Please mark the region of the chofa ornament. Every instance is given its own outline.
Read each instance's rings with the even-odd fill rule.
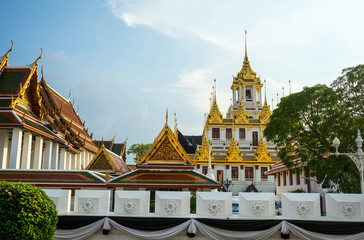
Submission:
[[[133,200],[126,200],[123,205],[123,206],[125,213],[129,214],[133,214],[135,212],[136,208],[136,202]]]
[[[88,212],[92,212],[94,210],[95,206],[95,204],[92,199],[88,199],[82,202],[84,203],[82,205],[83,211]]]
[[[343,206],[342,211],[344,216],[348,218],[350,218],[356,215],[357,210],[355,206],[353,205],[355,204],[349,203],[345,203]]]
[[[302,217],[303,217],[309,214],[310,210],[310,208],[308,204],[303,202],[301,202],[297,204],[296,210],[298,215]]]
[[[256,202],[252,204],[251,207],[251,211],[254,215],[258,216],[263,214],[264,212],[264,207],[262,203],[260,202]]]
[[[211,201],[208,206],[208,210],[212,215],[216,215],[220,212],[221,208],[221,204],[217,201]]]
[[[177,204],[174,200],[170,200],[166,202],[164,206],[165,211],[170,215],[174,215],[176,213],[177,209]]]

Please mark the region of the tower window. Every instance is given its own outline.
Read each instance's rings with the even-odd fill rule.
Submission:
[[[239,136],[240,140],[245,140],[246,137],[246,133],[245,128],[239,128]]]
[[[220,129],[218,128],[212,128],[212,138],[215,139],[220,139]]]
[[[252,98],[251,91],[252,90],[248,89],[246,91],[246,98],[247,100],[251,100]]]
[[[253,139],[253,146],[258,146],[258,132],[256,131],[254,131],[252,137],[253,137],[252,141]]]
[[[226,128],[226,138],[227,140],[231,140],[232,138],[232,129],[230,128]]]
[[[261,178],[263,181],[267,181],[268,180],[268,176],[266,175],[265,174],[266,171],[267,173],[268,169],[267,167],[261,167]]]
[[[253,171],[253,167],[246,167],[245,170],[245,178],[248,182],[248,180],[253,180],[254,176]]]

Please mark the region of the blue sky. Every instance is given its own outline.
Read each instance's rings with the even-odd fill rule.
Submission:
[[[79,114],[96,138],[111,139],[116,132],[116,141],[121,142],[128,136],[128,144],[152,142],[164,125],[166,107],[170,111],[169,124],[173,126],[173,112],[177,113],[178,128],[186,135],[201,134],[205,112],[209,112],[209,100],[213,79],[217,78],[217,99],[222,113],[226,112],[230,101],[232,76],[239,72],[242,64],[244,43],[244,30],[248,30],[248,55],[253,70],[267,81],[268,102],[277,102],[277,91],[282,97],[282,85],[288,91],[288,80],[292,80],[292,92],[300,91],[304,86],[312,86],[318,83],[330,84],[340,74],[342,69],[363,63],[364,49],[364,34],[362,30],[364,2],[360,1],[219,1],[215,0],[135,1],[106,0],[102,1],[2,1],[0,10],[2,26],[0,38],[0,56],[10,48],[10,40],[14,40],[14,49],[10,56],[10,65],[24,65],[32,62],[40,55],[40,47],[45,51],[40,64],[44,66],[45,81],[66,98],[71,89],[71,98],[79,108]]]

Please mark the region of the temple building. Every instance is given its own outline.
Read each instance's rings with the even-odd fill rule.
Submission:
[[[89,134],[84,121],[82,121],[70,100],[65,98],[54,90],[46,83],[42,71],[42,78],[38,83],[38,61],[41,59],[43,51],[39,57],[30,65],[18,66],[9,66],[9,54],[13,48],[13,43],[11,48],[4,56],[0,57],[0,169],[34,169],[77,170],[84,169],[91,161],[99,149],[92,140],[92,134]]]
[[[131,172],[115,178],[108,182],[108,187],[112,187],[121,190],[147,190],[152,191],[152,195],[156,191],[203,191],[209,191],[220,187],[220,184],[214,180],[195,170],[195,164],[193,158],[192,160],[178,140],[178,131],[176,127],[173,133],[168,124],[168,113],[166,119],[166,123],[149,149],[142,157],[137,156],[137,169]]]
[[[269,176],[264,173],[270,169],[271,165],[279,161],[273,143],[267,142],[261,134],[269,121],[271,114],[270,106],[267,104],[266,93],[263,100],[262,96],[263,84],[260,78],[251,68],[247,53],[247,45],[245,40],[245,55],[242,68],[238,74],[234,76],[231,87],[232,93],[232,102],[225,116],[223,116],[218,106],[216,98],[216,79],[212,97],[210,110],[205,122],[202,138],[202,143],[199,145],[195,155],[196,170],[206,175],[208,168],[208,160],[210,156],[214,175],[215,174],[217,180],[225,184],[235,194],[244,191],[251,191],[274,192],[275,188],[274,176]]]

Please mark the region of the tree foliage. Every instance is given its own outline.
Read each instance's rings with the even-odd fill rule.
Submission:
[[[324,85],[317,85],[312,87],[306,87],[300,92],[292,94],[282,99],[277,108],[274,110],[269,123],[264,131],[265,137],[276,144],[278,149],[278,154],[284,164],[289,168],[294,168],[299,162],[294,160],[299,158],[302,164],[310,171],[311,176],[316,175],[321,179],[325,179],[329,186],[335,184],[339,191],[348,192],[360,192],[360,188],[359,173],[354,164],[350,159],[344,156],[335,157],[328,154],[335,150],[331,145],[335,136],[338,136],[342,144],[340,145],[339,152],[350,152],[354,150],[357,127],[356,121],[344,107],[346,103],[340,95],[333,89]]]
[[[2,181],[0,184],[0,214],[1,218],[0,225],[0,239],[46,239],[44,240],[52,239],[55,231],[58,220],[57,212],[53,201],[40,189],[34,186],[25,184]]]
[[[150,148],[151,144],[145,144],[142,143],[138,144],[134,144],[129,147],[127,151],[127,154],[134,154],[138,153],[139,157],[141,157],[146,153],[149,148]],[[136,156],[133,158],[136,163],[137,158]]]

